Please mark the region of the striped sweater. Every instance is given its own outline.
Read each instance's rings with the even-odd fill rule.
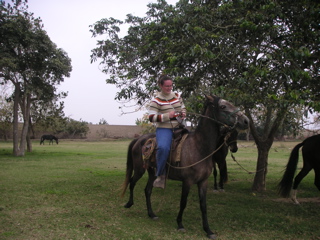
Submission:
[[[182,99],[178,93],[171,92],[169,95],[165,95],[161,92],[158,92],[155,97],[151,100],[151,102],[149,106],[149,118],[150,122],[156,123],[156,126],[160,128],[174,128],[178,127],[179,124],[175,117],[171,119],[169,117],[169,112],[171,111],[182,112],[186,112],[185,106],[184,105]]]

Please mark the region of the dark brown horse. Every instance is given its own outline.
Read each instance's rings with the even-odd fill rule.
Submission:
[[[182,191],[180,203],[180,209],[177,218],[178,230],[184,230],[182,222],[182,218],[184,210],[187,204],[187,200],[191,185],[197,184],[201,210],[202,214],[202,220],[203,228],[209,238],[214,239],[215,235],[211,230],[208,223],[206,199],[208,179],[211,174],[213,165],[212,156],[217,148],[218,141],[221,134],[220,131],[221,126],[243,130],[249,127],[249,119],[233,105],[229,102],[214,96],[206,96],[206,101],[204,111],[194,132],[190,132],[182,145],[180,168],[167,164],[167,174],[169,179],[182,181]],[[131,142],[128,148],[126,178],[123,187],[123,196],[129,184],[130,194],[129,200],[124,207],[129,208],[133,205],[133,194],[134,188],[137,182],[143,175],[145,171],[142,155],[142,146],[152,134],[150,135],[145,135]],[[158,218],[152,210],[151,201],[151,195],[155,178],[155,168],[150,165],[147,169],[149,178],[145,190],[147,209],[149,217],[153,219]]]
[[[290,197],[291,189],[292,191],[291,198],[295,204],[299,204],[296,197],[297,191],[298,186],[304,177],[313,169],[315,173],[315,178],[314,183],[320,192],[320,135],[316,135],[308,138],[303,141],[295,146],[292,151],[283,176],[282,179],[278,185],[279,190],[279,194],[283,197]],[[303,167],[299,173],[294,179],[294,177],[298,162],[299,156],[299,150],[302,146]]]
[[[238,131],[234,130],[228,133],[228,129],[224,129],[223,128],[221,137],[219,138],[218,145],[219,147],[221,144],[221,148],[212,156],[213,164],[214,187],[214,191],[218,191],[220,188],[220,191],[224,191],[224,185],[228,180],[227,165],[226,160],[229,150],[233,153],[237,152],[238,148],[237,143]],[[217,165],[219,169],[219,187],[218,189],[217,176],[218,174],[217,169]]]
[[[51,142],[52,145],[53,144],[53,140],[55,140],[56,144],[58,144],[58,138],[53,135],[43,135],[40,140],[40,145],[43,144],[44,146],[44,142],[45,140],[49,140],[49,146]]]

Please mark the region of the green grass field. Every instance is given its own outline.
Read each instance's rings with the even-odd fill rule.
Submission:
[[[165,190],[154,189],[152,197],[153,208],[160,219],[154,220],[148,219],[145,203],[144,190],[147,175],[139,181],[135,190],[135,203],[129,210],[122,207],[128,199],[128,192],[124,198],[120,198],[120,189],[125,176],[126,153],[129,140],[105,141],[90,142],[86,141],[62,141],[57,145],[39,145],[39,141],[34,141],[34,151],[18,158],[12,156],[12,142],[0,142],[0,239],[58,239],[126,239],[178,239],[207,239],[202,227],[197,190],[196,186],[193,186],[184,215],[183,222],[187,232],[177,232],[176,218],[179,208],[181,182],[169,181]],[[210,187],[207,198],[209,223],[213,231],[217,233],[219,239],[260,239],[320,239],[320,209],[319,192],[314,185],[314,173],[312,172],[303,180],[299,187],[298,198],[300,205],[295,205],[288,200],[279,198],[276,192],[276,187],[292,148],[298,142],[276,142],[270,151],[267,181],[267,191],[257,194],[250,192],[254,174],[249,174],[241,168],[228,156],[229,183],[225,186],[226,191],[217,193],[212,190],[213,178],[210,178]],[[239,141],[239,151],[234,155],[244,168],[251,172],[255,171],[257,152],[253,142]],[[303,164],[300,159],[299,168]]]

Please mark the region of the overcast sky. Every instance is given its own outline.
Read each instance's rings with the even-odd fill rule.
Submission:
[[[28,0],[29,11],[34,13],[35,17],[40,17],[44,23],[44,28],[51,39],[60,48],[64,49],[72,61],[72,70],[70,78],[66,78],[64,82],[60,85],[59,90],[69,92],[68,97],[64,99],[66,116],[76,120],[81,120],[97,124],[101,119],[105,119],[110,125],[135,125],[135,119],[140,119],[145,111],[121,115],[120,104],[114,100],[115,94],[117,90],[114,85],[106,84],[105,80],[107,76],[100,71],[98,67],[98,63],[90,64],[90,58],[91,50],[96,47],[96,39],[91,37],[88,26],[104,18],[112,17],[121,20],[125,20],[127,14],[132,14],[136,16],[144,16],[147,11],[147,4],[153,2],[158,2],[155,0],[56,0]],[[167,0],[167,3],[175,5],[178,0]],[[127,112],[131,112],[135,109],[123,109]]]

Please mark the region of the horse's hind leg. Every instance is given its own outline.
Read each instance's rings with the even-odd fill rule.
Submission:
[[[130,194],[128,202],[126,203],[124,207],[126,208],[130,208],[134,203],[133,199],[134,195],[134,190],[135,186],[138,181],[143,175],[145,172],[144,168],[143,170],[138,172],[139,171],[136,171],[135,169],[134,174],[130,179],[129,186]]]
[[[153,187],[153,183],[156,177],[155,178],[155,173],[154,169],[149,167],[148,170],[148,180],[147,184],[145,188],[145,193],[146,201],[148,216],[153,219],[157,219],[158,218],[154,213],[152,209],[151,200],[151,196]]]
[[[320,168],[318,169],[314,169],[315,174],[315,178],[314,183],[320,192]]]
[[[304,165],[302,169],[299,173],[295,178],[294,181],[293,186],[292,190],[293,189],[291,196],[292,201],[296,204],[299,204],[299,202],[298,202],[296,197],[297,195],[297,190],[298,186],[302,180],[310,171],[312,169],[311,166],[308,166]]]

